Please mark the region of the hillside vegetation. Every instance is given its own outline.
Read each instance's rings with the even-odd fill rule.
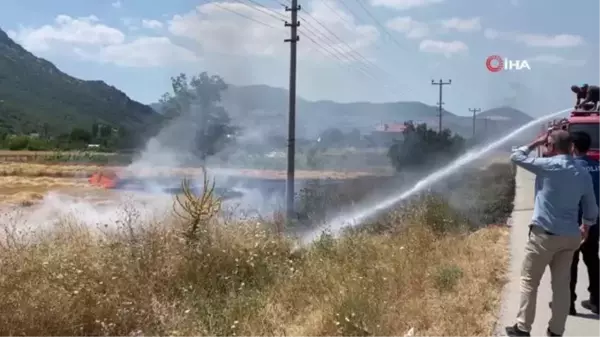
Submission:
[[[0,30],[0,132],[21,133],[50,133],[54,134],[71,131],[75,127],[89,129],[94,122],[104,123],[113,127],[120,127],[139,132],[146,130],[148,126],[157,124],[162,118],[152,108],[130,99],[125,93],[101,81],[85,81],[70,76],[64,73],[51,63],[35,56],[10,39],[4,31]]]
[[[171,215],[151,223],[139,223],[133,209],[131,216],[114,231],[96,231],[78,224],[76,219],[65,219],[50,230],[25,233],[18,226],[4,225],[0,248],[0,335],[363,335],[403,335],[409,331],[419,335],[490,335],[507,260],[507,231],[499,227],[481,229],[470,221],[469,210],[454,208],[444,195],[427,195],[417,198],[404,208],[389,211],[378,219],[337,239],[324,235],[310,246],[298,248],[272,223],[228,220],[217,217],[218,201],[207,195],[189,197],[176,209],[183,217]],[[502,221],[511,210],[514,191],[514,172],[509,164],[497,164],[473,183],[467,198],[479,203],[472,208],[502,210],[488,222]],[[487,205],[491,200],[502,205]],[[472,179],[477,172],[466,174]]]

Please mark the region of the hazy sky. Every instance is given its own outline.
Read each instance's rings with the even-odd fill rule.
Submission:
[[[431,79],[452,79],[453,84],[444,88],[445,108],[457,114],[469,114],[468,107],[490,108],[503,104],[515,106],[535,116],[570,107],[574,100],[569,88],[572,83],[599,83],[599,0],[558,1],[532,0],[299,0],[302,5],[298,65],[298,94],[310,100],[325,99],[340,101],[421,101],[427,104],[436,104],[438,96],[437,87],[431,85]],[[288,88],[289,44],[282,42],[290,33],[281,20],[289,16],[282,6],[289,0],[255,0],[221,1],[181,0],[156,1],[146,0],[2,0],[0,19],[3,29],[28,50],[55,63],[63,71],[82,79],[100,79],[119,88],[135,99],[145,103],[155,102],[170,87],[169,77],[180,72],[191,73],[205,71],[223,76],[227,82],[237,84],[263,84]],[[486,57],[494,54],[513,60],[527,60],[532,70],[490,73],[485,66]]]

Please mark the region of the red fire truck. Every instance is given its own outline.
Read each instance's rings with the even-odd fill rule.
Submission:
[[[599,148],[600,126],[600,116],[598,111],[589,111],[575,110],[571,112],[570,117],[551,121],[546,125],[542,126],[541,136],[550,130],[563,129],[572,132],[585,132],[591,137],[591,145],[588,154],[591,157],[597,160],[599,159]],[[546,148],[541,146],[538,150],[538,155],[544,156]]]

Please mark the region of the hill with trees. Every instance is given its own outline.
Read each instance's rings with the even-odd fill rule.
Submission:
[[[12,40],[4,31],[0,29],[0,133],[19,134],[39,133],[41,135],[57,135],[70,132],[76,127],[88,130],[96,123],[127,130],[131,134],[156,131],[151,127],[159,124],[163,118],[150,107],[130,99],[125,93],[101,81],[84,81],[65,74],[49,61],[37,57]]]

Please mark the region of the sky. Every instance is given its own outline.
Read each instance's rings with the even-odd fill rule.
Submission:
[[[576,6],[566,1],[523,0],[300,0],[297,81],[297,95],[310,100],[331,100],[341,102],[368,101],[374,102],[417,101],[432,105],[437,104],[439,92],[432,80],[451,80],[452,84],[443,87],[444,108],[459,115],[470,115],[469,108],[487,109],[509,104],[536,117],[573,106],[575,99],[569,88],[573,84],[600,83],[598,17],[600,13],[599,0],[578,0]],[[283,40],[290,37],[290,29],[283,24],[291,15],[283,7],[289,0],[244,0],[226,1],[178,0],[160,1],[138,0],[2,0],[0,27],[29,51],[52,62],[68,74],[85,80],[101,80],[122,90],[132,98],[144,103],[156,102],[162,94],[170,90],[170,77],[182,72],[191,75],[205,71],[222,76],[226,82],[237,85],[262,84],[284,88],[289,88],[290,45]],[[486,67],[486,58],[497,55],[526,67],[492,73]]]

